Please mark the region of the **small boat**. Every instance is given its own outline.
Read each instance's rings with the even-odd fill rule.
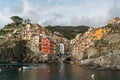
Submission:
[[[23,66],[22,69],[32,69],[34,67],[30,66]]]
[[[24,66],[23,65],[22,70],[29,70],[33,68],[32,66]]]

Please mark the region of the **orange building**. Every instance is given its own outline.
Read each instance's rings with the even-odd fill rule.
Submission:
[[[55,43],[49,39],[47,38],[42,38],[41,42],[42,41],[41,49],[42,47],[42,52],[45,54],[54,54],[55,52]]]
[[[103,36],[104,35],[109,32],[106,28],[99,28],[94,32],[93,36],[93,40],[100,40]]]

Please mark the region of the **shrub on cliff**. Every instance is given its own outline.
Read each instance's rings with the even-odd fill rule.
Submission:
[[[21,17],[17,16],[13,16],[9,18],[16,24],[22,24],[23,20]]]

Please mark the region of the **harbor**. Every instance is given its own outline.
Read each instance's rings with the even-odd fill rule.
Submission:
[[[86,67],[82,66],[82,67],[79,66],[74,64],[64,63],[47,63],[49,64],[43,63],[39,63],[41,64],[27,64],[25,65],[27,66],[29,65],[30,67],[31,68],[21,71],[17,70],[24,65],[26,64],[23,64],[19,64],[19,66],[15,65],[16,64],[12,65],[11,66],[13,67],[5,68],[1,63],[0,68],[1,68],[0,75],[0,80],[92,80],[92,76],[94,73],[95,80],[116,80],[120,79],[120,75],[119,71],[115,70],[117,71],[106,70],[102,71],[95,69],[89,68],[91,67]]]

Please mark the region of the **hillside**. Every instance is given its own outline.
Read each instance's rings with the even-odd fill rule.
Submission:
[[[69,38],[67,39],[71,39],[75,38],[76,35],[80,33],[83,33],[87,31],[89,27],[87,26],[48,26],[44,27],[46,28],[52,32],[53,33],[55,31],[59,32],[65,36],[63,37]]]
[[[88,65],[93,66],[101,70],[102,69],[120,69],[120,18],[116,20],[115,19],[117,18],[115,18],[111,20],[110,19],[111,23],[109,23],[105,26],[94,30],[94,28],[93,30],[92,28],[90,33],[95,34],[94,31],[100,34],[97,35],[99,36],[102,34],[100,33],[105,34],[102,37],[96,40],[95,41],[94,36],[90,43],[89,42],[91,37],[93,36],[87,37],[86,36],[86,35],[81,36],[83,37],[85,37],[80,40],[81,41],[76,42],[75,47],[77,46],[82,47],[83,52],[82,50],[81,53],[79,50],[79,56],[77,53],[76,56],[72,56],[75,57],[78,61],[79,65]],[[86,43],[85,42],[81,43],[84,38],[84,42],[86,39]],[[104,29],[107,30],[109,31],[105,33]],[[80,46],[78,45],[82,44],[82,46]],[[83,45],[84,45],[86,46],[83,47]],[[89,44],[91,43],[92,43],[94,44]],[[74,46],[73,49],[74,51]],[[88,31],[90,31],[89,29]],[[89,41],[87,41],[88,39]],[[86,44],[87,42],[88,44]]]

